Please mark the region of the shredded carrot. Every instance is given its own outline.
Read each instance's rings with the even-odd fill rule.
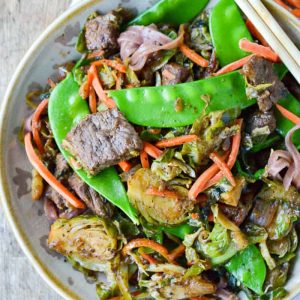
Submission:
[[[32,144],[31,133],[27,133],[24,138],[25,146],[26,153],[30,162],[32,165],[49,185],[54,189],[63,197],[73,206],[77,208],[85,208],[85,204],[72,194],[62,183],[58,181],[55,177],[46,167],[40,159],[38,155],[36,153]]]
[[[232,142],[232,147],[227,163],[228,168],[231,170],[233,167],[236,161],[238,154],[240,146],[241,140],[241,128],[243,120],[242,119],[238,119],[236,122],[239,126],[240,124],[240,131],[233,137]],[[223,176],[222,172],[220,172],[214,176],[207,184],[205,188],[206,189],[216,184]]]
[[[190,49],[187,45],[183,44],[179,47],[179,48],[182,53],[186,56],[192,61],[198,65],[202,67],[208,67],[209,63],[208,60],[207,60],[194,51],[195,50]]]
[[[227,65],[222,68],[215,73],[214,75],[216,76],[225,74],[236,70],[239,69],[245,65],[253,56],[254,55],[250,55],[248,56],[243,58]]]
[[[122,73],[120,73],[122,72],[118,73],[116,80],[116,89],[118,90],[122,89]]]
[[[93,87],[91,87],[89,97],[89,106],[90,110],[92,113],[96,113],[97,111],[97,103],[95,91]]]
[[[196,135],[186,135],[182,136],[166,139],[161,140],[155,144],[159,148],[164,148],[177,146],[181,145],[185,143],[196,141],[198,138],[198,136]]]
[[[214,221],[214,217],[213,213],[210,213],[208,216],[208,220],[209,222],[213,222]]]
[[[146,253],[142,253],[144,252],[140,253],[141,256],[151,264],[158,264],[159,262],[159,261],[150,255]]]
[[[143,150],[142,150],[140,154],[140,159],[142,167],[145,168],[149,169],[150,167],[149,158],[147,153]]]
[[[199,217],[199,213],[192,213],[191,216],[192,219],[198,219]]]
[[[157,252],[168,261],[171,262],[173,261],[171,259],[170,261],[168,250],[162,245],[152,240],[144,238],[140,238],[132,240],[122,248],[122,255],[125,256],[133,249],[136,248],[145,247],[150,248],[156,251]]]
[[[169,255],[169,259],[173,261],[185,253],[185,246],[182,244],[179,245],[179,246],[172,251]]]
[[[297,8],[300,8],[300,1],[298,0],[286,0],[289,4]]]
[[[280,60],[279,56],[269,47],[266,47],[250,41],[244,38],[239,41],[239,48],[244,51],[249,52],[256,55],[263,57],[273,62],[279,62]]]
[[[112,68],[113,68],[122,73],[126,73],[126,66],[122,64],[122,63],[115,60],[103,59],[96,61],[92,63],[92,65],[97,66],[103,66],[103,64],[105,64]]]
[[[40,119],[42,114],[47,107],[48,105],[48,99],[44,99],[38,106],[35,111],[32,118],[32,129],[33,139],[40,153],[43,154],[44,152],[44,146],[41,140],[39,132],[40,126]]]
[[[284,8],[290,11],[291,9],[289,6],[282,1],[280,0],[274,0],[275,2]]]
[[[246,25],[248,29],[252,35],[254,37],[263,45],[267,47],[269,47],[269,45],[262,35],[253,24],[253,23],[248,19],[247,18]]]
[[[189,191],[188,195],[189,199],[196,201],[198,195],[205,190],[208,182],[218,173],[219,169],[219,168],[216,164],[212,164],[207,170],[202,173],[194,183]],[[228,152],[226,152],[222,157],[221,159],[224,160],[228,157]]]
[[[144,142],[144,151],[150,156],[156,159],[157,158],[161,156],[163,152],[164,151],[162,151],[155,146],[147,142]]]
[[[90,53],[88,53],[87,58],[88,59],[92,59],[103,56],[105,52],[103,51],[105,50],[96,50]]]
[[[298,18],[300,18],[300,9],[293,9],[292,8],[291,13],[297,17]]]
[[[197,200],[196,199],[199,193],[201,193],[205,188],[210,179],[218,173],[219,169],[217,165],[214,164],[211,166],[205,171],[201,174],[192,186],[188,194],[189,199],[193,200]]]
[[[299,124],[300,122],[300,117],[297,116],[282,106],[278,104],[276,104],[277,109],[278,109],[283,116],[295,124]]]
[[[236,184],[234,177],[226,163],[223,161],[222,160],[220,156],[216,153],[212,153],[210,156],[210,157],[213,161],[219,168],[223,174],[227,179],[233,187],[237,185]]]
[[[123,161],[119,163],[118,164],[123,171],[123,172],[127,172],[131,170],[130,169],[134,166],[128,161]]]
[[[158,190],[160,189],[153,187],[151,187],[147,189],[146,194],[151,195],[163,197],[178,199],[179,197],[179,196],[176,192],[168,190]]]
[[[112,108],[116,107],[115,103],[114,102],[111,98],[108,97],[103,88],[99,78],[97,70],[95,66],[96,65],[92,65],[89,71],[89,74],[93,74],[90,76],[93,76],[92,83],[92,85],[96,92],[100,100],[103,101],[108,108]],[[89,77],[88,80],[89,82]]]

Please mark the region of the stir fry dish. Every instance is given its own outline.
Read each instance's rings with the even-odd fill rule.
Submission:
[[[83,56],[77,61],[67,63],[59,68],[59,80],[49,79],[46,89],[29,94],[26,101],[36,110],[24,123],[24,137],[26,153],[32,166],[32,199],[44,201],[45,214],[51,224],[48,240],[48,248],[61,254],[77,269],[94,282],[99,299],[238,299],[242,294],[250,299],[281,299],[287,295],[285,288],[295,257],[298,243],[297,224],[300,217],[300,116],[299,87],[280,60],[251,22],[242,15],[233,0],[221,0],[210,10],[204,9],[209,1],[163,0],[136,18],[128,10],[118,8],[104,15],[96,12],[89,16],[78,38],[77,49]]]

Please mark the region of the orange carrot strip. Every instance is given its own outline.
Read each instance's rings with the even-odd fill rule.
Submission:
[[[246,25],[248,29],[252,35],[253,36],[263,45],[267,47],[269,47],[269,45],[262,35],[253,24],[253,23],[248,19],[247,18]]]
[[[202,173],[194,183],[189,191],[188,195],[189,199],[193,200],[195,201],[198,195],[205,190],[208,182],[218,173],[219,169],[219,167],[215,164],[214,164],[207,169],[207,170]],[[221,159],[224,160],[228,157],[228,152],[226,152],[222,157]]]
[[[216,76],[225,74],[236,70],[239,69],[245,65],[253,56],[254,55],[250,55],[248,56],[243,58],[227,65],[222,68],[215,73],[214,75]]]
[[[104,50],[96,50],[90,53],[88,53],[87,58],[88,59],[93,59],[104,55],[105,51],[104,53]]]
[[[111,67],[122,73],[126,73],[126,66],[119,62],[118,62],[115,60],[101,59],[103,60],[99,60],[92,63],[92,65],[97,66],[103,66],[101,65],[105,64]]]
[[[72,194],[62,183],[58,181],[55,177],[46,167],[40,159],[36,153],[32,144],[31,133],[27,133],[24,138],[25,146],[26,153],[30,162],[32,165],[49,185],[54,189],[63,197],[73,206],[76,208],[85,208],[85,204]]]
[[[159,261],[150,255],[146,253],[142,253],[144,252],[140,253],[141,256],[151,264],[158,264],[159,262]]]
[[[277,109],[278,109],[283,116],[295,124],[299,124],[300,122],[300,117],[297,116],[282,106],[278,104],[276,104]]]
[[[183,135],[185,136],[173,137],[175,138],[164,139],[156,143],[156,146],[159,148],[164,148],[177,146],[181,145],[185,143],[192,142],[198,139],[198,136],[196,135]]]
[[[160,189],[153,187],[151,187],[147,189],[146,194],[151,195],[163,197],[172,198],[178,199],[179,197],[177,193],[173,191],[167,190],[158,190]]]
[[[214,217],[213,213],[210,213],[208,216],[208,220],[209,222],[213,222],[214,221]]]
[[[147,168],[149,169],[150,167],[149,158],[147,153],[143,150],[142,150],[140,154],[140,158],[141,164],[143,168]]]
[[[32,129],[33,139],[40,153],[43,154],[44,152],[44,146],[41,140],[39,132],[40,126],[40,121],[41,115],[47,107],[48,105],[48,99],[44,99],[38,106],[35,111],[32,118]]]
[[[286,0],[289,4],[297,8],[300,8],[300,1],[298,0]]]
[[[192,61],[198,65],[202,67],[208,67],[209,63],[208,60],[207,60],[194,51],[195,50],[190,49],[187,45],[183,44],[179,47],[179,48],[182,53],[186,56]]]
[[[140,238],[132,240],[122,248],[122,255],[125,256],[133,249],[136,248],[145,247],[150,248],[154,250],[159,253],[162,257],[164,257],[167,261],[172,262],[169,258],[169,254],[167,249],[162,245],[152,240],[144,238]]]
[[[124,172],[128,172],[133,166],[130,162],[126,161],[122,161],[119,163],[118,164],[120,167]]]
[[[256,55],[263,57],[273,62],[279,62],[280,60],[279,56],[269,47],[267,47],[260,45],[256,43],[250,42],[249,40],[245,39],[241,39],[239,42],[239,48],[244,51],[249,52]]]
[[[92,113],[96,113],[97,111],[97,103],[95,91],[93,87],[91,87],[89,97],[89,106],[90,110]]]
[[[292,8],[291,13],[297,17],[298,18],[300,18],[300,9],[293,9]]]
[[[172,251],[169,255],[169,259],[173,261],[185,253],[185,246],[182,244],[180,245]]]
[[[122,88],[122,73],[118,73],[116,80],[116,89],[118,90]]]
[[[232,143],[232,147],[227,163],[227,165],[231,171],[234,165],[237,158],[240,146],[241,140],[241,128],[240,131],[233,137]],[[207,184],[205,188],[206,189],[216,184],[223,176],[222,172],[220,172],[214,176]],[[243,120],[242,119],[238,119],[236,123],[241,127],[242,125]]]
[[[228,166],[227,165],[220,157],[217,153],[212,153],[210,156],[210,157],[213,161],[219,168],[223,174],[231,184],[232,186],[236,186],[236,183],[234,177],[231,172]]]
[[[93,77],[92,81],[92,85],[96,92],[100,100],[104,102],[107,106],[108,108],[112,108],[116,107],[115,103],[114,102],[111,98],[108,97],[103,88],[98,75],[95,65],[92,65],[89,71],[90,75],[91,73]]]
[[[162,151],[155,146],[147,142],[144,142],[144,151],[150,156],[156,159],[157,158],[161,156],[163,152],[164,151]]]
[[[282,1],[280,0],[274,0],[275,2],[284,8],[288,10],[291,10],[291,8],[286,4]]]

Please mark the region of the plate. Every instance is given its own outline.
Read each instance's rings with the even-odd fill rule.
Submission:
[[[80,272],[75,271],[65,260],[62,256],[55,254],[47,249],[46,244],[47,235],[49,230],[49,224],[44,215],[42,202],[33,202],[30,195],[31,167],[26,157],[23,145],[18,138],[18,134],[22,122],[32,111],[26,106],[25,99],[28,92],[43,86],[50,75],[55,76],[57,67],[64,62],[81,57],[74,48],[77,36],[88,15],[95,10],[104,13],[121,5],[134,10],[138,13],[157,2],[150,0],[96,0],[92,1],[80,1],[76,3],[67,11],[53,22],[32,46],[19,65],[10,83],[1,107],[0,116],[0,191],[1,203],[7,218],[20,245],[32,264],[44,280],[65,299],[97,299],[94,286],[89,283]],[[300,263],[299,258],[292,271],[292,275],[287,287],[290,292],[290,299],[300,291],[300,276],[295,275],[300,273]],[[212,1],[209,5],[211,8],[216,1]]]

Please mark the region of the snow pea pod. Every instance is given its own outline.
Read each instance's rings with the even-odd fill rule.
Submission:
[[[214,77],[192,82],[169,86],[149,87],[110,91],[109,94],[115,101],[120,110],[130,122],[144,126],[160,127],[160,128],[184,126],[192,124],[207,105],[206,112],[238,108],[243,109],[252,105],[257,101],[249,100],[246,95],[244,77],[237,71],[222,76]],[[178,111],[176,108],[179,99],[182,104],[182,110]]]
[[[153,6],[141,14],[129,23],[129,25],[145,25],[163,23],[167,23],[177,25],[188,22],[195,17],[202,11],[209,1],[210,0],[195,0],[191,1],[187,0],[161,0]]]
[[[239,47],[239,39],[246,38],[251,41],[253,40],[251,35],[246,26],[238,7],[233,0],[220,0],[214,7],[210,15],[210,31],[214,47],[215,47],[217,57],[221,65],[222,66],[226,65],[242,58],[249,55],[249,53],[242,51]]]
[[[260,252],[255,245],[249,245],[245,250],[241,251],[234,256],[225,266],[228,271],[242,283],[247,287],[254,291],[256,294],[261,295],[263,294],[263,290],[262,290],[266,275],[266,266],[263,258]]]
[[[60,151],[69,162],[70,156],[62,147],[62,142],[72,127],[79,123],[82,118],[89,114],[89,109],[87,103],[79,95],[79,86],[75,81],[72,73],[70,73],[65,80],[58,84],[51,94],[48,107],[49,119],[53,134]],[[121,181],[115,168],[111,167],[104,170],[96,176],[90,177],[82,170],[73,169],[81,178],[85,182],[106,198],[112,203],[121,209],[133,222],[137,224],[139,223],[136,212],[129,202],[126,191]]]

